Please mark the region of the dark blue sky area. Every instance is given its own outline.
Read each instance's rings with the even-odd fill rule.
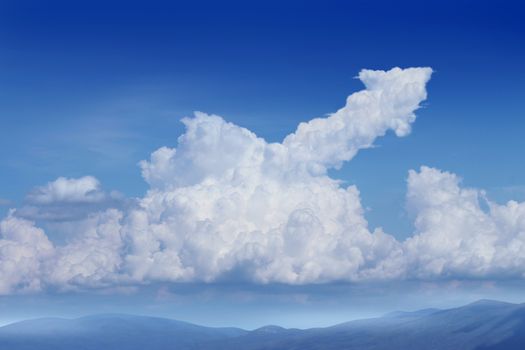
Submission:
[[[436,71],[428,88],[429,96],[411,135],[403,140],[390,136],[377,141],[378,148],[365,151],[334,175],[359,186],[365,205],[371,208],[367,215],[372,227],[381,225],[400,238],[410,234],[411,228],[404,210],[405,181],[408,170],[424,164],[455,172],[464,177],[466,185],[485,188],[495,200],[525,199],[525,163],[520,149],[525,149],[523,108],[525,75],[524,12],[519,2],[489,1],[393,1],[195,2],[1,1],[0,6],[0,180],[0,198],[18,203],[31,188],[61,176],[73,177],[90,174],[99,178],[107,189],[116,189],[130,196],[140,196],[146,188],[136,164],[161,145],[175,146],[183,127],[177,120],[195,110],[219,114],[271,141],[279,141],[302,121],[331,112],[343,105],[346,96],[362,87],[353,77],[363,68],[386,69],[396,66],[430,66]]]

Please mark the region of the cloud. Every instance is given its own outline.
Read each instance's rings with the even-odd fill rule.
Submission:
[[[122,262],[122,256],[124,248],[124,242],[121,231],[122,227],[120,222],[123,214],[119,210],[110,209],[91,215],[79,224],[76,237],[64,246],[56,247],[54,256],[48,261],[50,268],[45,273],[47,282],[57,288],[66,290],[84,286],[95,287],[109,287],[118,282],[119,267]]]
[[[419,172],[410,171],[408,181],[408,191],[407,198],[409,207],[416,212],[415,226],[417,232],[405,243],[407,257],[410,262],[411,272],[416,276],[425,278],[454,276],[465,277],[489,277],[500,278],[508,276],[525,277],[525,203],[510,201],[502,206],[487,199],[483,191],[460,187],[460,179],[454,174],[423,166]]]
[[[385,134],[388,130],[392,130],[399,136],[406,136],[410,131],[410,124],[415,121],[414,111],[427,96],[425,86],[433,71],[429,68],[411,68],[403,70],[395,68],[387,72],[364,70],[358,75],[367,88],[349,96],[345,106],[327,118],[317,118],[305,123],[300,124],[295,132],[287,136],[282,143],[267,143],[248,130],[224,121],[221,117],[197,112],[194,118],[183,119],[186,129],[185,134],[178,138],[178,149],[163,147],[153,153],[150,161],[141,161],[142,173],[147,182],[154,188],[180,187],[197,184],[206,178],[218,178],[222,176],[236,176],[240,178],[258,172],[262,175],[283,178],[287,176],[315,176],[324,174],[327,168],[339,167],[343,162],[352,159],[359,150],[371,147],[376,138]]]
[[[360,149],[369,148],[377,137],[382,136],[389,130],[393,130],[398,137],[407,136],[411,130],[411,125],[416,119],[414,112],[427,95],[425,86],[432,72],[430,68],[411,68],[403,70],[395,68],[387,72],[383,71],[362,70],[359,75],[359,79],[365,84],[366,89],[348,96],[346,105],[328,118],[318,118],[299,125],[296,132],[287,136],[282,145],[287,151],[288,159],[294,166],[305,167],[314,174],[325,172],[326,168],[338,167],[345,161],[351,160]]]
[[[59,222],[77,220],[87,217],[91,213],[112,207],[121,207],[121,203],[124,199],[122,195],[115,191],[108,193],[102,190],[99,180],[92,176],[85,176],[78,178],[70,178],[60,177],[53,181],[49,182],[45,185],[34,188],[26,197],[24,205],[16,211],[17,215],[31,220],[52,221]]]
[[[44,186],[38,187],[27,195],[27,199],[30,203],[37,204],[66,203],[91,203],[103,201],[106,195],[100,188],[100,184],[98,180],[91,176],[85,176],[77,179],[71,178],[60,177]]]
[[[7,206],[11,204],[11,201],[7,199],[1,198],[0,199],[0,206]]]
[[[74,233],[65,245],[53,245],[41,230],[28,220],[23,208],[11,213],[0,225],[1,245],[23,247],[32,253],[26,270],[1,276],[4,294],[19,289],[57,288],[61,290],[137,285],[159,281],[172,282],[239,280],[257,283],[309,284],[336,281],[358,282],[410,278],[428,279],[469,276],[523,275],[523,238],[525,230],[525,204],[515,202],[499,205],[486,199],[483,191],[462,188],[456,175],[425,167],[409,173],[407,202],[415,218],[416,231],[410,239],[402,243],[380,229],[369,230],[356,186],[343,187],[340,182],[329,177],[326,171],[354,158],[359,150],[373,146],[374,140],[390,131],[401,137],[409,134],[419,105],[426,97],[426,85],[432,73],[430,68],[394,69],[387,71],[364,70],[358,75],[366,88],[349,96],[344,107],[326,118],[318,118],[302,124],[280,143],[269,143],[249,130],[228,122],[218,116],[197,112],[194,117],[182,119],[187,131],[178,138],[177,148],[162,147],[140,164],[143,177],[150,187],[145,196],[129,206],[112,208],[103,205],[111,196],[102,191],[99,182],[91,177],[76,179],[60,178],[33,191],[26,199],[42,213],[56,213],[57,209],[87,205],[95,205],[73,220]],[[18,227],[39,238],[29,244],[13,240],[9,222],[19,222]],[[13,261],[23,255],[11,253]]]
[[[0,222],[0,231],[1,235],[0,244],[0,294],[7,294],[15,292],[22,292],[37,291],[41,289],[44,268],[43,266],[47,260],[53,256],[53,247],[42,229],[36,228],[32,222],[19,218],[15,217],[12,210],[6,218]]]
[[[225,121],[219,116],[196,113],[195,117],[183,119],[187,131],[178,140],[177,149],[163,147],[153,153],[150,161],[141,162],[142,174],[152,188],[141,201],[139,209],[133,212],[127,230],[130,241],[126,263],[131,267],[136,279],[200,280],[209,281],[222,277],[232,271],[256,282],[308,283],[394,276],[399,274],[399,266],[393,263],[401,253],[401,245],[391,237],[379,231],[369,232],[356,186],[341,188],[339,183],[326,175],[326,169],[339,166],[354,157],[358,150],[370,147],[375,139],[392,129],[398,136],[406,136],[415,117],[414,112],[426,97],[425,85],[431,74],[430,68],[415,68],[403,70],[397,68],[387,72],[363,70],[359,76],[367,88],[348,97],[346,105],[327,118],[319,118],[300,124],[295,132],[287,136],[282,143],[268,143],[248,130]]]

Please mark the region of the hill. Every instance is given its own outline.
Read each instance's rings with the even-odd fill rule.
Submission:
[[[447,350],[455,349],[474,350],[524,349],[525,345],[525,305],[482,300],[465,306],[446,310],[426,309],[414,312],[396,312],[377,318],[353,321],[329,327],[300,330],[283,328],[278,326],[267,326],[251,331],[235,328],[211,328],[163,318],[127,315],[97,315],[74,319],[61,319],[53,318],[29,320],[8,325],[0,328],[0,349],[20,350],[75,349],[138,349],[221,350],[232,349],[255,350],[291,349],[312,350],[318,349],[329,350],[352,349],[367,350],[408,349]]]

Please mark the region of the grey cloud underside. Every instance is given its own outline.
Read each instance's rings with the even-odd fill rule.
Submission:
[[[246,129],[225,121],[219,116],[196,113],[194,117],[182,119],[187,131],[178,139],[177,148],[163,147],[152,153],[150,160],[141,162],[142,175],[151,187],[135,206],[125,209],[110,208],[95,212],[74,223],[69,244],[56,245],[33,223],[14,211],[0,223],[0,292],[36,291],[48,288],[63,290],[142,284],[157,281],[179,282],[194,281],[211,282],[231,277],[250,282],[300,284],[340,281],[362,282],[373,280],[467,276],[483,278],[498,275],[523,276],[525,269],[525,204],[514,202],[501,205],[488,201],[482,191],[462,188],[456,175],[425,167],[409,173],[407,201],[416,218],[414,236],[402,243],[380,229],[369,231],[356,186],[345,187],[327,175],[327,170],[352,159],[360,149],[371,147],[375,139],[391,130],[398,136],[407,136],[416,117],[414,113],[426,96],[426,85],[432,72],[430,68],[393,69],[387,72],[364,70],[358,75],[366,88],[349,96],[344,107],[326,118],[318,118],[302,124],[281,143],[268,143]],[[39,189],[30,199],[38,208],[66,202],[89,203],[105,198],[96,179],[59,179]],[[487,201],[489,211],[483,210],[480,201]]]

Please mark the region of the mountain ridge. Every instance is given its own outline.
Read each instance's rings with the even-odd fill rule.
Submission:
[[[127,314],[95,314],[71,319],[61,318],[43,318],[21,321],[0,327],[0,348],[14,350],[58,350],[76,348],[91,350],[104,348],[133,350],[142,348],[194,350],[225,350],[229,349],[262,350],[292,349],[315,350],[358,349],[362,350],[403,349],[409,348],[435,350],[463,349],[470,350],[522,349],[525,344],[525,305],[489,300],[480,300],[473,303],[450,309],[423,309],[415,311],[397,311],[375,318],[356,320],[322,328],[295,329],[271,325],[264,326],[251,331],[233,327],[206,327],[182,321],[158,317]]]

